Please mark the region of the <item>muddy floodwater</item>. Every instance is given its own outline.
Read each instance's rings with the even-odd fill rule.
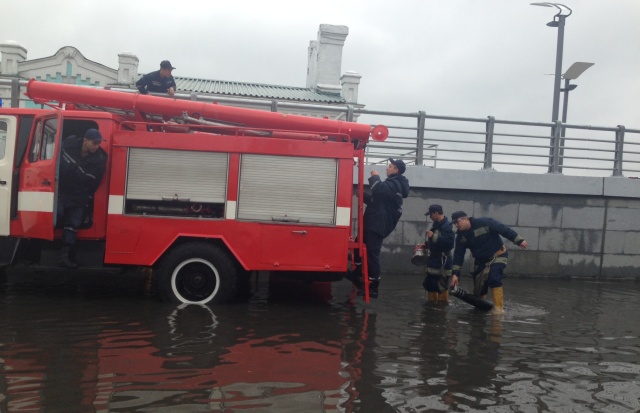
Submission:
[[[640,281],[561,280],[544,278],[505,278],[506,315],[489,316],[452,297],[448,306],[425,304],[420,275],[383,275],[379,298],[368,304],[354,294],[348,281],[331,284],[304,284],[281,282],[261,274],[252,279],[253,295],[234,304],[220,307],[180,306],[159,302],[147,289],[147,281],[142,275],[84,274],[40,274],[15,271],[0,277],[0,412],[244,412],[636,412],[640,411]],[[463,287],[470,289],[469,279],[463,279]]]

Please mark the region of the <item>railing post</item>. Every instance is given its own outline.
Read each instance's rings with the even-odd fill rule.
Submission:
[[[492,168],[493,137],[495,121],[495,117],[492,116],[488,116],[486,124],[485,149],[483,169],[487,170]]]
[[[418,112],[417,131],[416,156],[415,165],[423,166],[424,156],[424,136],[425,128],[426,114],[423,110]]]
[[[19,106],[20,86],[20,82],[18,78],[15,78],[11,80],[11,99],[10,103],[12,108],[18,108]]]
[[[625,130],[625,126],[619,124],[616,133],[614,161],[613,176],[623,176],[623,151]]]
[[[347,105],[346,121],[351,122],[353,122],[354,114],[354,109],[353,105],[349,105],[351,104]]]
[[[560,171],[559,161],[560,151],[560,145],[562,124],[561,121],[555,121],[552,130],[551,142],[550,153],[549,166],[548,173],[559,173]]]
[[[271,103],[271,112],[278,112],[278,101],[276,100],[272,100]]]

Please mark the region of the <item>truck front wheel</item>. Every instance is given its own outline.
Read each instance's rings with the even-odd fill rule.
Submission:
[[[230,302],[235,295],[237,280],[237,270],[233,260],[226,252],[217,246],[203,242],[191,242],[174,247],[157,265],[157,288],[160,296],[163,300],[179,303],[202,304],[218,304]]]

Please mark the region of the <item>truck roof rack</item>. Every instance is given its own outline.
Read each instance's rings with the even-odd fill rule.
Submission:
[[[346,138],[353,142],[355,148],[363,148],[370,138],[382,142],[388,137],[388,129],[382,125],[374,126],[338,120],[317,118],[222,105],[214,103],[181,100],[163,97],[80,86],[45,82],[32,79],[27,84],[26,95],[37,103],[46,104],[57,101],[57,107],[70,109],[100,111],[112,113],[128,121],[147,122],[161,124],[173,122],[182,126],[187,123],[222,127],[226,126],[241,128],[245,131],[276,131],[288,132],[290,138],[295,138],[295,133],[301,133],[298,137],[308,139],[308,134],[329,139],[342,140]]]

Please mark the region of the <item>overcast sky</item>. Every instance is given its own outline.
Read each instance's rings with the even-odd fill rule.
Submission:
[[[160,60],[169,59],[176,68],[173,75],[305,87],[308,42],[316,39],[319,24],[347,25],[350,31],[344,47],[342,72],[352,70],[362,74],[359,99],[368,109],[407,112],[425,111],[429,114],[477,117],[495,116],[499,120],[551,121],[557,30],[546,26],[555,13],[555,9],[530,5],[529,0],[320,0],[239,0],[229,1],[207,0],[156,1],[138,0],[3,0],[0,41],[15,40],[27,49],[29,60],[50,56],[63,46],[74,46],[87,58],[115,69],[118,65],[118,52],[131,52],[139,57],[139,73],[157,70]],[[566,19],[563,72],[575,61],[595,62],[575,83],[580,86],[571,93],[567,123],[583,125],[640,127],[640,0],[565,0],[574,13]]]

